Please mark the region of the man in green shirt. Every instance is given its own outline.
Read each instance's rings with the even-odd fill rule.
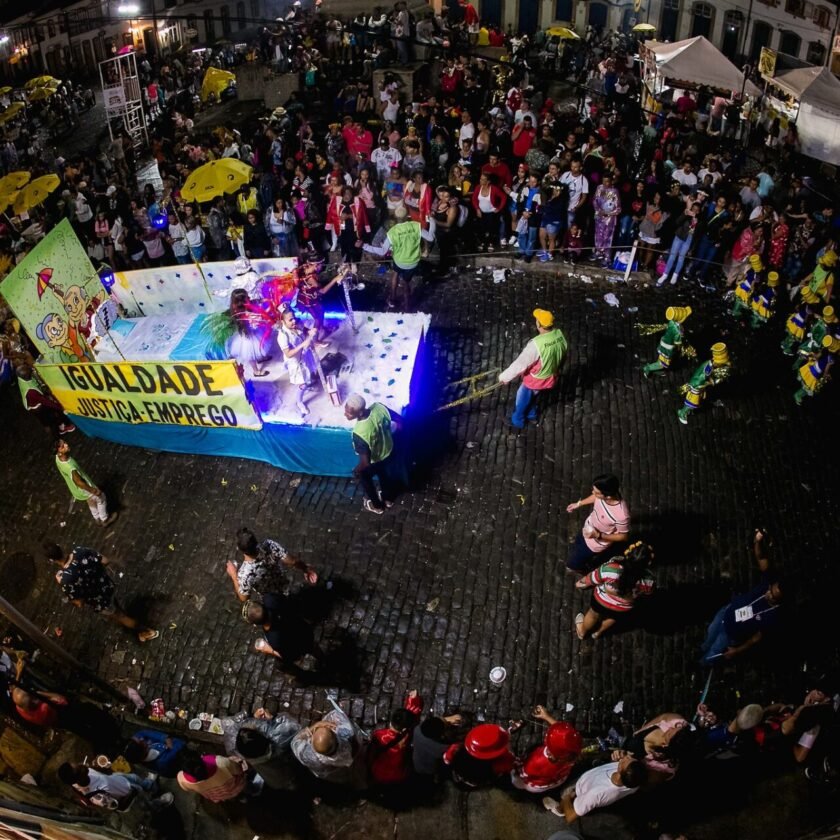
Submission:
[[[401,417],[380,403],[374,403],[368,408],[364,398],[358,394],[352,394],[346,399],[344,412],[347,419],[356,421],[352,433],[353,446],[360,460],[352,472],[358,478],[366,497],[362,507],[367,511],[381,516],[386,507],[391,507],[402,482],[399,473],[399,459],[395,452],[395,443],[392,431],[392,423],[398,431],[401,426]],[[381,496],[372,480],[378,476],[381,488]]]
[[[98,488],[70,455],[70,447],[66,440],[60,439],[56,445],[56,467],[67,485],[74,499],[87,502],[92,515],[97,524],[103,527],[108,527],[117,519],[118,515],[116,511],[108,515],[107,508],[107,502],[104,492]]]
[[[422,251],[422,240],[434,243],[435,222],[430,218],[428,230],[417,221],[399,221],[388,230],[385,241],[382,246],[363,245],[363,251],[383,257],[390,251],[392,255],[392,275],[387,305],[390,309],[395,307],[398,294],[402,294],[402,311],[408,311],[410,303],[410,286],[420,263]],[[396,217],[405,219],[406,209],[401,208],[402,212]]]

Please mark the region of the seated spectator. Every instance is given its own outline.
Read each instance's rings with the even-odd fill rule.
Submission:
[[[194,753],[186,752],[183,758],[183,768],[177,775],[178,784],[183,790],[195,793],[212,802],[222,802],[237,798],[243,793],[247,780],[246,773],[243,764],[238,760],[212,754],[198,755]]]
[[[59,780],[73,787],[89,805],[110,809],[119,808],[124,809],[139,792],[148,793],[155,788],[154,778],[142,778],[136,774],[116,773],[105,773],[78,763],[64,763],[58,767],[57,774]],[[161,807],[171,805],[174,800],[173,794],[166,793],[152,800],[152,804]]]
[[[365,787],[365,760],[366,742],[364,734],[343,711],[336,709],[327,713],[322,719],[299,731],[291,742],[292,752],[299,762],[318,778],[339,785],[346,785],[357,789]]]
[[[649,783],[664,781],[673,777],[678,770],[680,759],[686,755],[693,742],[694,727],[679,713],[663,713],[648,721],[623,742],[622,748],[612,752],[611,757],[612,761],[619,761],[626,757],[631,756],[643,762],[648,772]]]
[[[599,808],[609,807],[622,799],[635,793],[647,781],[647,772],[643,763],[628,754],[618,761],[596,767],[583,774],[577,781],[574,787],[564,794],[559,802],[549,797],[542,799],[546,809],[565,819],[570,824]]]
[[[47,729],[59,725],[60,711],[68,706],[68,699],[61,694],[45,691],[28,691],[16,685],[11,691],[11,698],[17,713],[23,720],[34,726]]]
[[[572,771],[579,757],[583,744],[582,738],[575,728],[569,722],[558,722],[543,706],[537,705],[533,713],[534,717],[548,724],[543,743],[531,750],[524,759],[518,759],[516,765],[511,772],[511,779],[513,786],[533,793],[541,793],[558,787],[564,783]]]
[[[764,552],[764,533],[757,529],[754,536],[754,553],[761,575],[761,582],[747,593],[734,596],[730,602],[719,610],[709,626],[703,646],[703,662],[710,664],[721,658],[728,660],[741,656],[778,629],[781,623],[781,607],[784,598],[790,595],[791,584],[770,572],[769,561]]]
[[[443,758],[447,750],[457,739],[457,728],[461,725],[463,720],[461,715],[455,714],[448,716],[429,716],[413,729],[412,738],[412,761],[414,772],[419,775],[424,776],[438,777],[444,766]]]
[[[293,783],[293,759],[291,751],[291,742],[302,726],[293,718],[284,714],[275,714],[265,708],[256,709],[253,717],[242,720],[234,719],[234,724],[225,733],[225,747],[229,756],[243,759],[269,789],[275,790],[288,789]]]
[[[388,727],[376,730],[372,734],[370,744],[367,751],[367,761],[370,778],[373,783],[382,785],[397,784],[405,781],[409,778],[412,764],[410,755],[411,749],[412,734],[423,708],[423,702],[415,689],[408,694],[403,708],[392,711]]]
[[[140,764],[159,775],[166,777],[173,778],[179,769],[180,755],[186,745],[185,741],[154,730],[140,730],[134,734],[123,749],[123,756],[131,765]]]
[[[511,772],[515,763],[515,757],[509,749],[511,731],[521,727],[521,721],[510,729],[506,729],[497,724],[487,723],[479,725],[470,730],[464,741],[450,746],[443,756],[443,761],[450,769],[453,781],[460,787],[471,789],[490,785]]]
[[[764,715],[764,708],[758,704],[750,704],[742,708],[730,722],[719,722],[716,715],[703,704],[698,707],[698,727],[707,755],[737,754],[747,747],[756,745],[754,730],[761,722]]]

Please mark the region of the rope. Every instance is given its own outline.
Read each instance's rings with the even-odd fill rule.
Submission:
[[[489,386],[482,387],[478,387],[476,383],[480,380],[485,379],[497,373],[500,369],[494,368],[490,370],[454,381],[445,386],[444,390],[465,384],[469,387],[467,395],[445,404],[439,407],[436,411],[441,411],[458,406],[482,397],[490,393],[500,387],[503,383],[497,382]]]

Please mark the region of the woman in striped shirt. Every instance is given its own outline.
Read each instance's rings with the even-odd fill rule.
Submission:
[[[637,598],[651,594],[656,584],[649,568],[653,560],[653,551],[646,543],[637,542],[627,548],[623,555],[613,558],[575,583],[578,590],[593,588],[589,609],[586,614],[578,613],[575,619],[575,627],[578,638],[582,640],[591,633],[594,640],[620,621],[625,619],[633,609]]]

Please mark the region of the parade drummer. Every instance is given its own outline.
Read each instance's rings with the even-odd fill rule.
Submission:
[[[720,381],[728,375],[730,362],[726,345],[720,341],[711,346],[712,358],[697,368],[688,383],[683,386],[684,398],[684,404],[678,411],[678,418],[682,424],[687,424],[690,413],[697,409],[705,397],[705,393],[708,388]]]
[[[318,333],[316,341],[323,346],[327,345],[324,341],[324,310],[322,299],[334,286],[342,281],[349,274],[350,266],[343,266],[333,279],[323,286],[320,285],[319,276],[323,263],[318,255],[312,255],[308,261],[297,269],[297,295],[296,306],[299,310],[308,314],[314,322]]]
[[[819,257],[816,265],[812,272],[803,279],[799,286],[802,299],[806,304],[829,303],[832,294],[834,279],[833,271],[837,261],[837,254],[832,250],[827,250]]]
[[[499,383],[508,384],[521,375],[522,381],[516,395],[515,408],[508,425],[517,430],[523,429],[527,421],[537,422],[538,418],[537,398],[541,392],[547,391],[555,386],[559,369],[568,348],[568,343],[562,331],[555,326],[554,314],[546,310],[534,309],[533,314],[538,334],[527,343],[515,361],[499,375]]]
[[[781,347],[785,355],[791,356],[795,355],[805,336],[805,332],[809,321],[814,315],[813,308],[808,304],[800,302],[799,306],[788,317],[785,324],[786,335],[781,343]],[[833,307],[825,307],[831,309],[833,315]]]
[[[238,257],[234,263],[234,268],[236,276],[236,284],[238,288],[244,288],[251,299],[258,299],[262,297],[260,286],[261,286],[261,277],[259,273],[253,269],[250,260],[246,257]]]
[[[778,297],[779,276],[777,272],[769,271],[765,283],[759,285],[755,291],[750,303],[752,311],[751,316],[751,324],[753,328],[757,328],[768,322],[774,313]]]
[[[667,371],[671,366],[674,355],[682,346],[684,334],[682,324],[692,313],[692,307],[681,307],[669,306],[666,310],[665,316],[667,321],[665,331],[660,339],[657,351],[657,361],[648,364],[642,369],[645,377],[654,372]]]
[[[763,265],[760,255],[752,254],[749,258],[749,267],[738,282],[735,289],[735,297],[731,314],[736,317],[750,311],[753,296],[763,277]]]
[[[804,364],[800,366],[797,375],[801,386],[794,395],[795,402],[800,406],[806,396],[812,397],[822,389],[828,380],[828,371],[835,361],[835,356],[840,350],[840,339],[827,334],[823,339],[821,347],[810,354]]]
[[[306,391],[312,385],[316,362],[312,345],[317,335],[317,329],[311,316],[305,313],[297,314],[288,304],[284,304],[281,311],[281,318],[277,332],[277,342],[283,354],[291,385],[297,388],[296,405],[302,417],[306,416],[309,412],[304,399]]]
[[[833,306],[828,305],[822,308],[821,314],[815,318],[805,334],[804,339],[798,351],[801,356],[819,352],[822,347],[825,335],[836,335],[838,331],[838,320]]]

